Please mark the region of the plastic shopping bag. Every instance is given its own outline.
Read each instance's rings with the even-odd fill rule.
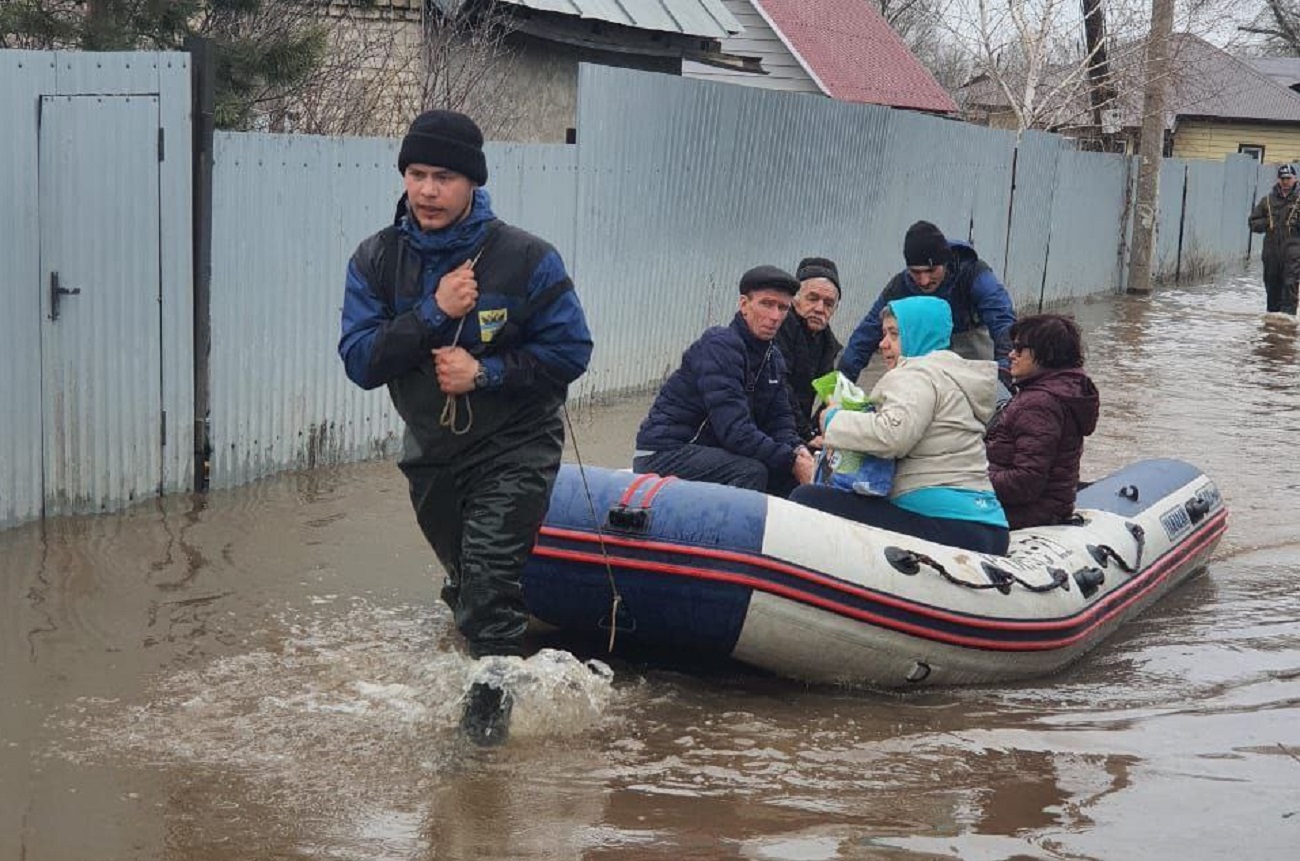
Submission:
[[[826,406],[852,410],[865,410],[870,403],[870,399],[862,389],[840,372],[832,371],[812,381],[813,388],[817,395],[817,401]]]
[[[866,496],[888,496],[892,488],[896,461],[861,452],[827,447],[819,456],[814,474],[818,482]],[[830,406],[845,410],[862,411],[875,410],[869,398],[859,387],[838,371],[812,381],[819,399]]]

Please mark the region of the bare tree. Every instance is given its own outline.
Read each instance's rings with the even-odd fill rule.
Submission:
[[[871,0],[871,2],[890,26],[914,51],[934,39],[942,30],[941,22],[956,0]]]
[[[1159,204],[1159,178],[1163,154],[1166,88],[1162,80],[1170,60],[1169,45],[1174,16],[1174,0],[1152,0],[1152,21],[1148,39],[1145,67],[1148,71],[1148,80],[1144,95],[1144,107],[1139,156],[1139,170],[1137,179],[1128,291],[1137,294],[1149,293],[1151,289],[1153,261],[1156,244]]]
[[[903,40],[913,54],[949,93],[956,94],[970,78],[973,66],[971,50],[959,40],[953,37],[944,23],[958,0],[869,0],[888,24]]]
[[[1296,0],[1263,0],[1263,9],[1251,23],[1239,27],[1240,32],[1263,37],[1265,47],[1270,53],[1289,56],[1300,56],[1300,2]]]
[[[420,56],[420,107],[450,109],[472,114],[488,139],[509,139],[520,118],[520,108],[510,96],[510,83],[518,67],[518,54],[511,41],[515,21],[508,9],[494,2],[471,2],[467,0],[434,0],[427,7]]]
[[[973,55],[967,47],[943,33],[939,33],[934,41],[924,46],[912,49],[913,53],[949,94],[957,97],[961,90],[970,80],[975,68]]]
[[[1093,122],[1107,134],[1107,116],[1117,99],[1110,68],[1104,9],[1100,0],[1083,0],[1084,27],[1090,102],[1093,112]]]
[[[392,21],[380,19],[372,7],[315,0],[270,0],[257,7],[241,8],[240,4],[214,3],[194,24],[198,34],[241,45],[248,54],[269,53],[286,39],[310,40],[315,46],[311,63],[298,60],[302,67],[286,79],[270,80],[254,77],[242,82],[242,98],[218,106],[219,123],[226,128],[319,134],[392,134],[402,126],[392,113],[399,105],[403,79],[414,79],[418,60],[414,47],[395,37]],[[293,63],[294,56],[270,57],[272,63]]]
[[[1126,128],[1141,126],[1142,95],[1149,78],[1145,62],[1150,10],[1134,0],[972,0],[973,20],[967,22],[976,56],[976,82],[968,88],[965,101],[1005,114],[1014,128],[1070,131],[1100,142],[1108,137],[1101,118],[1118,119]],[[1187,0],[1179,10],[1174,30],[1184,33],[1208,32],[1225,15],[1241,5],[1230,0]],[[1177,91],[1182,101],[1208,98],[1212,82],[1179,76],[1181,64],[1173,61],[1162,76],[1165,85]],[[1087,10],[1095,9],[1100,17],[1104,9],[1106,32],[1088,34],[1088,27]]]
[[[388,133],[396,130],[387,116],[402,78],[417,79],[419,18],[408,24],[415,35],[408,46],[395,35],[402,22],[384,18],[383,0],[91,0],[0,0],[0,47],[101,50],[179,50],[187,38],[196,36],[211,39],[216,59],[216,121],[219,128],[347,134]]]
[[[1100,45],[1091,51],[1079,45],[1083,34],[1078,0],[975,0],[972,27],[977,72],[1014,120],[1017,130],[1087,124],[1078,114],[1093,107],[1087,99],[1088,69],[1094,65]]]

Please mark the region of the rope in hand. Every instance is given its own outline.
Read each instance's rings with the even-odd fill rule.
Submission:
[[[589,510],[601,550],[611,594],[610,623],[610,633],[607,648],[608,652],[613,653],[617,629],[617,614],[622,602],[622,597],[617,587],[603,532],[596,514],[593,497],[587,479],[575,432],[566,401],[562,408],[572,443]]]
[[[473,423],[473,413],[468,392],[460,395],[449,395],[444,403],[439,422],[442,427],[449,428],[454,435],[464,435],[472,429]],[[465,321],[475,306],[471,307],[460,319],[451,346],[453,348],[457,346],[464,327]],[[464,398],[466,421],[463,427],[457,427],[458,398]],[[479,259],[482,255],[484,249],[480,248],[478,252],[469,262],[471,270],[477,265]]]

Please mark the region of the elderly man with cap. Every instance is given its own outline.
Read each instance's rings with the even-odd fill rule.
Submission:
[[[1250,214],[1249,225],[1252,232],[1265,234],[1262,250],[1263,274],[1268,312],[1279,312],[1293,315],[1297,314],[1297,291],[1300,284],[1300,230],[1297,225],[1298,200],[1295,169],[1289,164],[1282,164],[1277,170],[1277,182],[1269,194],[1259,201]]]
[[[445,570],[443,594],[472,657],[521,654],[528,615],[521,591],[521,573],[544,515],[562,454],[564,429],[561,413],[569,384],[586,371],[593,344],[584,313],[558,252],[545,241],[495,218],[484,186],[488,175],[481,131],[467,115],[434,109],[416,117],[402,142],[397,165],[405,187],[393,223],[361,242],[347,266],[339,352],[350,380],[366,390],[385,385],[406,426],[400,468],[406,477],[417,521]],[[489,745],[505,740],[511,707],[509,692],[479,681],[469,691],[461,726],[474,741]]]
[[[834,370],[841,346],[829,325],[841,299],[841,289],[836,264],[830,259],[810,256],[801,261],[796,271],[796,278],[800,283],[800,288],[793,301],[793,307],[777,334],[776,340],[787,366],[787,396],[790,402],[799,436],[812,448],[820,447],[820,435],[817,423],[812,413],[815,395],[811,385],[813,380]]]
[[[786,496],[795,486],[811,481],[814,460],[797,433],[784,382],[787,367],[774,339],[786,316],[800,284],[791,275],[773,266],[760,266],[746,272],[740,282],[739,310],[729,325],[710,328],[684,352],[681,366],[665,382],[637,434],[633,468],[635,472],[677,476],[683,479],[741,487]]]
[[[913,296],[930,295],[946,300],[951,307],[953,320],[952,350],[964,358],[978,360],[996,359],[1004,384],[1009,387],[1010,328],[1016,321],[1013,303],[1006,289],[992,270],[966,241],[947,239],[933,223],[919,220],[909,228],[904,239],[905,269],[891,279],[850,338],[840,362],[840,371],[855,381],[877,350],[882,336],[881,311],[892,301]]]

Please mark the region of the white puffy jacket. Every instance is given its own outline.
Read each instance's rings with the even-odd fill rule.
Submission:
[[[883,375],[871,392],[875,412],[841,411],[835,414],[824,433],[827,446],[858,451],[898,460],[891,498],[920,488],[940,486],[992,491],[983,437],[986,424],[996,408],[997,363],[964,359],[950,350],[938,350],[919,357],[901,358],[897,366]]]

